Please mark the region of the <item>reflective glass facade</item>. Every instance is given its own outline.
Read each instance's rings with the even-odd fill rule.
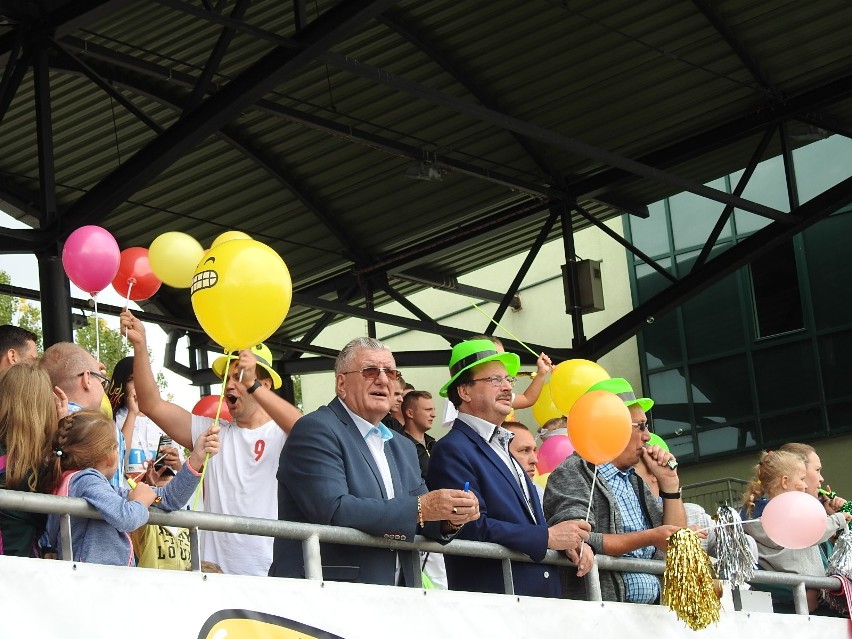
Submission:
[[[847,206],[767,255],[722,280],[670,313],[656,318],[638,335],[644,387],[657,402],[651,415],[656,429],[682,462],[696,461],[798,440],[852,431],[852,255],[846,244],[852,237],[852,206]],[[690,194],[681,194],[651,205],[648,220],[627,216],[625,227],[629,240],[678,278],[688,274],[722,211],[724,205]],[[793,163],[797,195],[800,204],[852,175],[852,140],[834,136],[794,151]],[[786,212],[791,209],[781,157],[761,162],[742,196]],[[770,223],[765,218],[736,209],[719,234],[712,256]],[[632,292],[637,305],[667,287],[668,279],[629,253],[632,264]],[[731,193],[742,173],[734,173],[708,185]]]

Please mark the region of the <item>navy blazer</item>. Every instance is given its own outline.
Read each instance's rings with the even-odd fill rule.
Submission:
[[[385,443],[385,452],[391,472],[395,497],[388,500],[379,469],[362,435],[341,402],[336,398],[330,404],[300,418],[291,431],[281,452],[278,474],[279,520],[349,527],[355,528],[372,535],[403,541],[414,541],[415,534],[419,532],[443,541],[438,522],[429,522],[420,530],[417,524],[417,496],[428,492],[421,477],[415,446],[399,433]],[[321,549],[324,579],[390,585],[394,585],[397,553],[387,549],[323,543]],[[301,541],[276,538],[269,576],[304,578],[305,574]],[[400,557],[405,583],[414,584],[411,563],[404,557]]]
[[[468,425],[457,419],[449,433],[437,441],[432,449],[427,480],[430,489],[451,488],[462,489],[467,481],[479,500],[481,516],[477,521],[466,524],[457,538],[496,543],[526,554],[535,561],[541,561],[547,552],[548,528],[535,487],[526,474],[521,472],[531,498],[532,514],[518,482],[518,478],[494,450]],[[491,592],[504,592],[501,562],[460,556],[444,555],[450,589],[457,590]],[[561,593],[556,567],[532,563],[512,562],[514,588],[517,595],[559,597]]]

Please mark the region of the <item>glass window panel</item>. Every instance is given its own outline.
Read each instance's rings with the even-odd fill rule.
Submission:
[[[813,354],[810,341],[801,341],[753,352],[753,357],[760,412],[765,413],[799,406],[818,401],[817,378]]]
[[[833,135],[827,139],[816,142],[792,151],[800,203],[804,203],[852,175],[852,140],[839,135]]]
[[[699,429],[718,426],[734,421],[741,421],[754,415],[751,394],[751,383],[745,355],[740,355],[698,364],[691,364],[689,369],[692,388],[692,397],[695,422]]]
[[[744,340],[741,302],[738,286],[738,276],[735,272],[682,305],[682,310],[688,358],[701,357],[742,348]],[[678,257],[678,273],[687,273],[697,257],[698,253],[694,252],[686,255]]]
[[[656,319],[652,324],[645,324],[642,334],[648,370],[682,364],[682,352],[679,337],[679,324],[677,312],[671,312],[664,316]]]
[[[791,240],[773,249],[751,263],[749,270],[751,275],[755,312],[757,333],[760,338],[783,334],[803,328],[804,322],[794,248]]]
[[[670,452],[675,456],[680,463],[694,459],[694,444],[691,434],[684,436],[672,436],[664,438],[666,443],[669,447]]]
[[[698,433],[698,444],[699,454],[703,457],[740,450],[757,446],[754,435],[755,425],[748,423],[737,426],[725,427]]]
[[[679,436],[691,433],[691,426],[685,380],[682,369],[672,369],[652,374],[648,377],[650,396],[655,402],[651,412],[655,432],[665,439],[672,435]]]
[[[671,284],[671,281],[647,264],[637,264],[635,271],[638,301],[640,303],[644,302],[657,293],[663,290]],[[666,258],[658,261],[658,264],[664,269],[671,272],[672,268],[672,262],[670,258]]]
[[[759,164],[744,190],[742,197],[749,200],[783,211],[788,212],[790,208],[782,157],[778,156],[764,161]],[[735,209],[735,216],[736,230],[739,235],[749,234],[768,225],[772,220],[741,209]],[[732,190],[739,181],[744,171],[739,171],[731,175]]]
[[[626,216],[629,221],[632,243],[647,255],[653,257],[661,255],[668,255],[671,251],[669,244],[669,237],[664,202],[662,201],[648,205],[649,217],[645,219],[630,215]]]
[[[724,208],[723,204],[691,193],[685,192],[671,197],[669,201],[671,220],[675,250],[699,246],[704,244]],[[726,192],[725,180],[720,178],[706,185],[720,191]],[[729,220],[719,238],[725,240],[731,236],[731,225]]]
[[[773,446],[792,441],[801,441],[809,437],[824,434],[824,428],[822,422],[822,409],[815,406],[781,414],[761,417],[761,430],[763,437],[763,446]]]
[[[827,400],[852,396],[852,356],[852,331],[823,336],[819,340],[819,351],[823,390]]]
[[[848,238],[852,237],[852,213],[845,213],[827,217],[803,233],[816,327],[820,329],[852,324],[852,297],[849,293],[849,287],[852,280],[852,262],[849,258],[848,249]]]

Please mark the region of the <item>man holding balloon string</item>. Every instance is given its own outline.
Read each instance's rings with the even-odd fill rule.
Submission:
[[[596,553],[646,559],[663,559],[669,536],[687,525],[674,456],[658,446],[647,446],[650,436],[646,413],[654,403],[648,398],[636,398],[628,382],[620,377],[596,383],[586,392],[603,391],[615,394],[622,399],[630,412],[632,431],[626,448],[610,462],[595,464],[584,459],[576,451],[551,472],[545,491],[544,510],[551,525],[567,520],[589,517],[593,529],[588,544]],[[660,582],[657,576],[645,573],[601,571],[600,577],[603,600],[639,603],[658,603],[660,598]],[[585,584],[569,569],[561,569],[565,597],[586,600]],[[633,468],[643,458],[648,461],[649,472],[657,479],[662,506]],[[572,409],[569,425],[570,430],[576,417]]]
[[[290,429],[302,413],[271,391],[281,386],[281,379],[272,367],[271,354],[265,345],[261,344],[249,350],[219,357],[211,367],[219,374],[229,371],[224,393],[233,422],[221,422],[221,453],[209,461],[204,483],[204,511],[273,519],[277,519],[276,485],[274,481],[280,453]],[[190,447],[195,438],[210,426],[213,419],[192,414],[183,408],[162,399],[149,363],[144,326],[129,310],[121,313],[121,327],[134,347],[134,380],[139,408],[181,446]],[[266,575],[272,559],[272,538],[208,531],[201,531],[201,560],[217,563],[224,573],[235,574]]]
[[[575,561],[581,559],[579,551],[591,527],[584,521],[567,521],[548,528],[533,482],[507,448],[513,434],[500,426],[512,409],[512,389],[520,363],[517,354],[500,352],[490,340],[469,340],[453,347],[449,366],[451,378],[440,391],[441,396],[448,397],[460,412],[450,432],[434,444],[426,483],[432,488],[468,488],[479,500],[482,516],[460,531],[459,538],[497,543],[528,555],[537,563],[544,558],[548,549],[563,550]],[[450,590],[504,592],[501,561],[448,555],[445,559]],[[512,562],[515,594],[531,596],[560,597],[560,589],[554,567],[533,563]],[[591,553],[587,551],[582,570],[591,568]]]

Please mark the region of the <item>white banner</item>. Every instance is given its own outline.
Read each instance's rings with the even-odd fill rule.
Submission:
[[[319,638],[368,639],[469,637],[527,639],[546,639],[560,636],[677,639],[694,634],[665,607],[539,599],[501,595],[424,590],[326,582],[125,568],[0,556],[0,639],[20,637],[75,639],[140,639],[145,636],[175,639],[298,639]],[[703,639],[793,637],[848,638],[849,620],[750,612],[723,612],[721,622],[694,635]]]

